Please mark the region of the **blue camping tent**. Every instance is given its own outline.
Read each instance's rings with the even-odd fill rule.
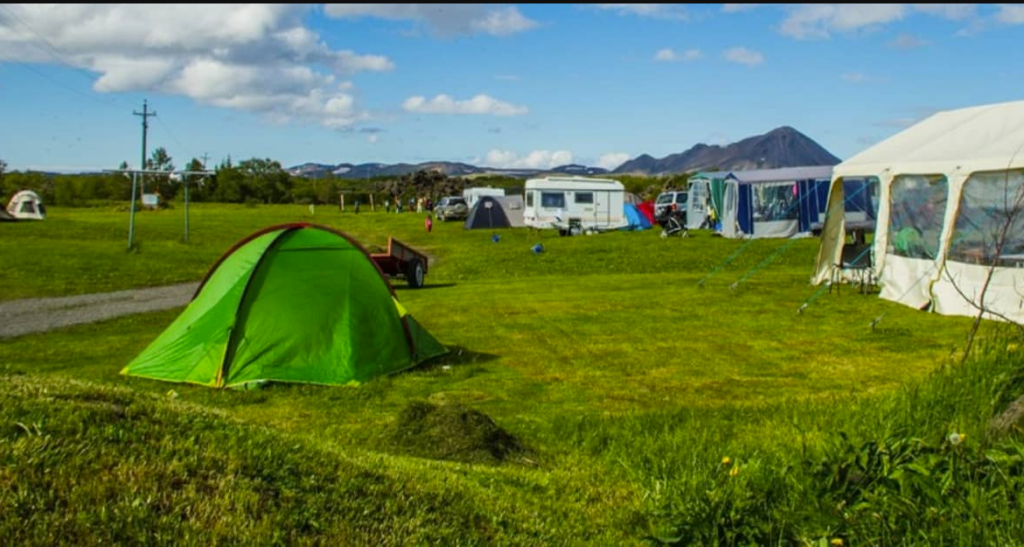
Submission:
[[[624,204],[623,209],[628,224],[622,229],[627,230],[642,230],[651,228],[651,224],[647,219],[637,208],[634,204]]]

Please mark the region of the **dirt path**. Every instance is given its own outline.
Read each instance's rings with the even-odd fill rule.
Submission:
[[[126,315],[163,310],[187,305],[199,283],[187,283],[162,287],[53,298],[35,298],[0,302],[0,339],[56,329],[79,324],[95,322]]]

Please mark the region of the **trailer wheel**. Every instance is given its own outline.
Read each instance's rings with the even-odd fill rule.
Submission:
[[[408,285],[412,288],[419,288],[423,286],[424,282],[425,272],[423,264],[421,260],[417,258],[412,258],[407,265],[405,275]]]

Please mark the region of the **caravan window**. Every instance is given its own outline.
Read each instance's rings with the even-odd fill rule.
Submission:
[[[580,204],[594,204],[594,196],[592,192],[574,192],[574,202]]]
[[[900,175],[895,178],[891,187],[891,203],[887,253],[910,258],[933,259],[937,256],[947,201],[948,183],[946,177],[941,175]]]
[[[533,198],[534,192],[526,192],[526,206],[532,208],[533,206],[534,199]]]
[[[558,192],[559,193],[551,192],[541,192],[541,204],[543,208],[565,208],[565,197],[564,193]]]
[[[976,173],[965,182],[948,255],[948,260],[973,264],[990,265],[1014,265],[1024,262],[1024,186],[1024,171],[1005,172]],[[1004,228],[1007,233],[998,257],[997,248]]]

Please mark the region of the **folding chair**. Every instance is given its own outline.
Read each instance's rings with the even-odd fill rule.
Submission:
[[[838,295],[840,284],[846,279],[851,279],[853,283],[858,285],[861,293],[866,294],[872,290],[876,284],[873,269],[870,244],[845,244],[842,251],[840,263],[833,265],[829,291],[835,286]],[[844,274],[849,271],[849,276]]]

